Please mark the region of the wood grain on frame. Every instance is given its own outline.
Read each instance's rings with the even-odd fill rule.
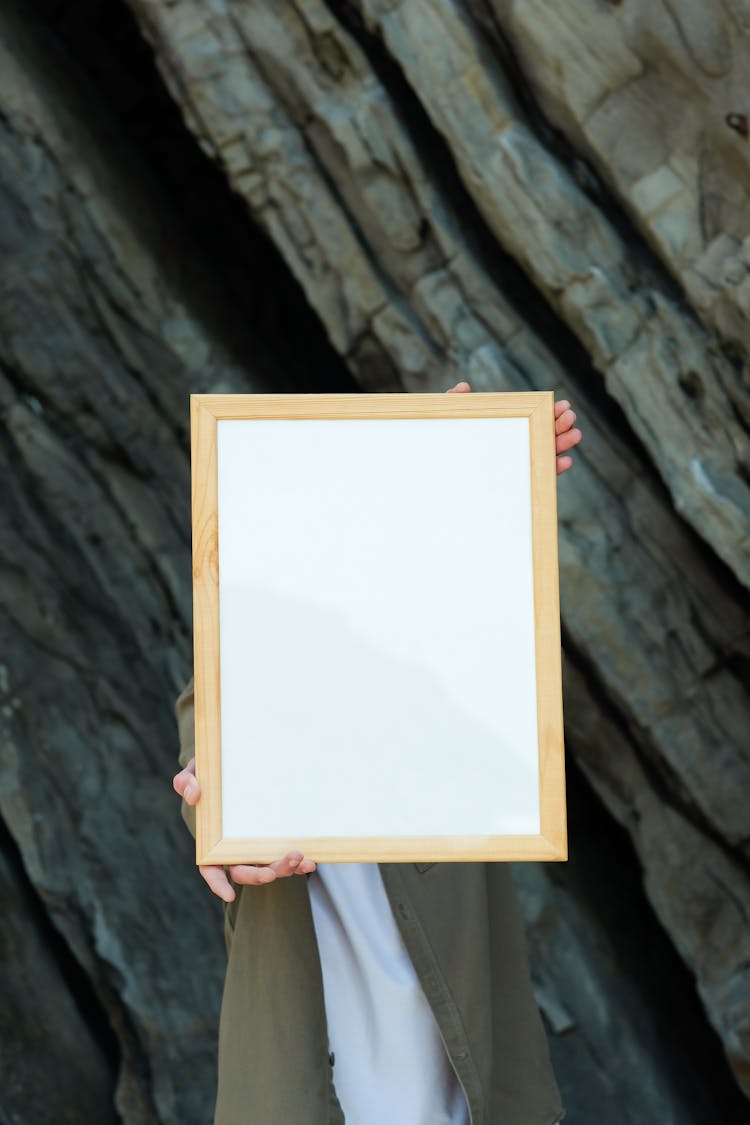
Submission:
[[[192,527],[194,622],[196,773],[203,795],[196,809],[196,864],[262,863],[277,859],[293,847],[319,862],[354,861],[567,860],[557,536],[557,479],[554,446],[554,392],[473,392],[464,394],[427,393],[405,394],[269,394],[191,395]],[[532,499],[532,542],[541,833],[537,835],[239,839],[222,837],[220,716],[219,574],[217,476],[217,421],[236,419],[336,419],[451,418],[456,417],[528,418]]]
[[[557,480],[555,456],[550,457],[550,445],[554,450],[554,393],[540,393],[540,400],[529,416],[532,502],[532,537],[536,658],[537,708],[539,739],[539,765],[542,838],[555,854],[551,858],[568,860],[565,792],[565,767],[563,745],[563,724],[557,516]]]

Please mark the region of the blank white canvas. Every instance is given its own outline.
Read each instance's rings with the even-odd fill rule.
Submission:
[[[222,809],[224,837],[313,837],[534,834],[540,833],[529,433],[527,418],[221,420],[217,423]]]

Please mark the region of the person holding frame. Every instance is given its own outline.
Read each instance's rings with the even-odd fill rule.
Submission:
[[[224,905],[227,966],[219,1028],[218,1081],[214,1125],[478,1125],[556,1125],[566,1114],[551,1064],[545,1030],[532,988],[521,913],[507,863],[316,864],[296,850],[269,864],[201,865],[200,874]],[[180,739],[179,772],[172,778],[184,821],[195,837],[195,807],[202,792],[195,776],[193,677],[189,678],[174,704]],[[569,401],[555,402],[555,450],[558,476],[572,466],[570,451],[581,439]],[[461,382],[446,393],[470,393],[469,383]],[[245,887],[267,887],[248,894]]]

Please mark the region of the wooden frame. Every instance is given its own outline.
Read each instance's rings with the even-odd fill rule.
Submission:
[[[567,860],[567,843],[558,579],[556,469],[554,443],[554,396],[552,392],[520,393],[473,392],[462,394],[427,393],[407,394],[300,394],[280,395],[264,394],[190,395],[191,423],[195,709],[196,773],[204,794],[197,807],[196,826],[196,862],[200,864],[226,864],[240,862],[267,862],[279,858],[292,847],[298,847],[306,856],[320,862],[355,861],[544,860]],[[293,768],[277,745],[273,752],[261,753],[257,766],[257,785],[248,786],[243,757],[226,745],[226,770],[232,761],[236,777],[244,777],[243,785],[235,785],[223,792],[221,689],[222,685],[220,620],[222,607],[220,599],[221,586],[219,561],[221,556],[219,494],[219,448],[235,449],[237,457],[254,445],[246,440],[247,434],[268,433],[271,444],[279,434],[296,443],[300,437],[320,432],[309,426],[305,429],[285,427],[219,428],[221,423],[257,423],[269,420],[300,423],[325,420],[336,423],[335,430],[328,425],[326,442],[315,447],[323,452],[330,444],[330,434],[337,440],[348,434],[357,436],[356,448],[360,447],[362,435],[369,434],[375,450],[383,429],[365,427],[342,429],[347,423],[365,420],[412,420],[416,419],[492,419],[497,420],[524,419],[527,424],[500,427],[496,420],[492,427],[462,424],[440,429],[441,441],[462,434],[463,449],[469,460],[479,445],[490,451],[501,448],[488,440],[489,433],[518,435],[519,450],[528,449],[528,459],[519,454],[514,463],[513,477],[528,483],[521,490],[521,499],[513,502],[528,507],[533,572],[529,580],[529,589],[533,589],[533,607],[529,618],[534,666],[535,715],[531,715],[531,695],[527,696],[526,711],[519,710],[519,729],[526,719],[536,724],[537,739],[534,778],[538,803],[538,831],[506,832],[488,831],[487,826],[492,818],[490,802],[476,833],[463,830],[444,834],[419,832],[393,835],[387,832],[358,835],[350,830],[345,835],[318,832],[296,836],[289,830],[252,835],[224,836],[222,805],[225,796],[227,817],[231,806],[235,820],[256,800],[255,793],[263,793],[263,807],[256,803],[256,816],[267,808],[266,795],[270,803],[281,799],[280,791],[295,795],[304,787],[305,797],[294,797],[315,807],[316,780],[326,777],[326,765],[319,748],[307,770],[301,758]],[[463,767],[452,752],[431,770],[417,763],[412,776],[428,781],[432,788],[431,805],[419,811],[424,820],[440,805],[443,781],[441,770],[446,773],[446,801],[460,798]],[[389,817],[410,816],[403,808],[418,810],[422,783],[409,785],[399,779],[410,776],[408,767],[402,771],[400,763],[408,764],[407,747],[400,749],[399,767],[395,770],[393,807],[382,801],[382,810],[383,824]],[[521,759],[512,748],[503,755],[498,752],[491,760],[497,761],[498,777],[493,791],[493,775],[486,773],[487,791],[496,795],[488,798],[475,783],[472,790],[477,796],[477,802],[499,800],[511,776],[509,772]],[[236,495],[239,512],[245,497],[266,495],[275,499],[272,507],[279,512],[279,527],[284,526],[282,504],[274,498],[275,480],[272,474],[271,479],[257,481],[257,487],[225,492],[227,497]],[[503,591],[501,561],[498,557],[497,581],[487,584],[486,601],[489,613],[491,600],[496,599],[501,615],[519,600],[512,589]],[[455,589],[446,588],[443,603],[434,605],[435,620],[440,621],[441,608],[446,617],[449,605],[454,623],[460,621],[461,576],[457,576]],[[419,444],[423,443],[426,459],[428,443],[436,432],[435,426],[412,427],[408,431],[414,448],[413,465],[419,464]],[[240,660],[227,650],[223,657],[225,661],[224,678],[235,685],[232,689],[236,697],[238,679],[229,680],[231,668],[239,669]],[[508,649],[498,645],[497,659],[511,676],[515,674],[515,665],[509,663]],[[223,594],[227,604],[242,609],[241,594],[227,586]],[[238,535],[243,533],[244,515],[221,531],[228,545],[232,539],[229,528],[234,527]],[[248,636],[248,649],[242,652],[243,663],[252,649],[251,641],[263,642],[260,632],[246,629],[242,636]],[[346,793],[343,789],[335,806],[345,820]],[[492,520],[488,516],[486,520],[476,521],[476,527],[490,535]],[[463,511],[464,505],[455,499],[445,518]],[[389,433],[401,442],[407,430],[391,426]],[[229,467],[222,484],[223,489],[234,488]],[[471,480],[460,495],[470,497],[476,490]],[[225,618],[226,637],[230,638],[236,612],[231,620]],[[500,694],[497,711],[514,703]],[[262,676],[265,668],[256,659],[254,677]],[[398,503],[398,493],[391,493],[388,511]],[[308,458],[306,471],[299,478],[302,482],[316,458]],[[338,478],[344,481],[348,476],[348,466],[344,465]],[[404,701],[393,728],[400,729]],[[473,744],[470,737],[462,746],[461,755]],[[336,784],[344,786],[340,768],[336,774]],[[371,714],[381,714],[381,697]],[[413,509],[416,521],[422,509],[418,503]],[[505,541],[510,552],[514,541],[511,534]],[[228,498],[223,502],[227,513],[233,511]],[[516,577],[522,574],[522,562],[516,564]],[[361,815],[365,817],[370,808],[361,805]],[[292,690],[287,698],[294,705],[295,694]],[[473,580],[470,574],[462,576],[465,583]],[[467,730],[478,730],[479,726],[467,724]],[[246,794],[239,802],[237,796],[240,790]],[[449,545],[454,541],[449,534],[445,542]],[[372,757],[366,760],[368,768],[372,768]],[[245,437],[239,442],[234,438],[241,433]],[[512,482],[505,490],[510,498]],[[378,784],[385,785],[388,781],[380,777]],[[378,746],[383,747],[387,744],[381,737]],[[529,777],[528,760],[523,768]],[[285,622],[296,620],[294,612]],[[518,527],[525,526],[520,514]],[[381,464],[390,463],[390,454]],[[244,736],[235,740],[244,745]],[[466,544],[465,528],[461,543]],[[352,786],[351,794],[361,792]],[[265,637],[274,639],[270,630]],[[410,663],[398,667],[412,668]],[[363,454],[363,467],[368,458]],[[427,496],[425,483],[422,495]],[[230,695],[227,687],[227,707]]]

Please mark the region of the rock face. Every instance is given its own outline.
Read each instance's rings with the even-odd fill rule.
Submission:
[[[1,619],[0,885],[6,994],[2,1031],[30,1046],[3,1057],[4,1116],[19,1121],[96,1121],[203,1122],[212,1115],[216,1021],[224,966],[220,910],[193,869],[193,850],[169,783],[178,761],[173,702],[191,669],[188,393],[225,390],[443,390],[464,377],[475,390],[551,389],[572,402],[585,437],[558,489],[570,847],[567,865],[513,865],[528,924],[535,982],[571,1122],[721,1124],[750,1121],[750,843],[747,681],[750,658],[748,274],[748,17],[740,4],[497,0],[278,0],[52,4],[40,0],[0,11],[0,393],[3,484]],[[40,1058],[48,1098],[39,1100]]]

